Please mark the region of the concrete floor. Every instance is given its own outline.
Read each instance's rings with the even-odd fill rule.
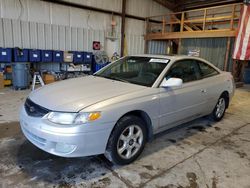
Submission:
[[[57,157],[46,153],[40,150],[27,141],[20,131],[18,123],[18,109],[20,104],[30,91],[11,91],[7,89],[0,91],[0,125],[1,129],[0,136],[0,187],[92,187],[149,187],[182,188],[250,188],[250,87],[244,87],[236,91],[235,96],[224,118],[221,122],[215,123],[205,118],[201,118],[157,136],[152,142],[147,144],[145,150],[139,159],[131,165],[125,166],[116,166],[111,164],[102,156],[96,156],[70,159]]]

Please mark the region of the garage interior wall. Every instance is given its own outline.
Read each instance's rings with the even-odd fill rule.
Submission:
[[[200,50],[200,57],[205,59],[209,61],[222,70],[223,70],[225,59],[226,54],[227,38],[203,38],[197,39],[194,38],[190,39],[182,39],[181,44],[181,51],[180,49],[181,54],[183,54],[187,55],[189,50]],[[229,69],[229,71],[232,70],[232,58],[234,39],[231,39],[231,43],[228,61]]]
[[[0,22],[0,47],[7,47],[34,48],[42,49],[92,51],[92,42],[96,40],[101,42],[102,46],[109,49],[106,45],[109,44],[105,37],[111,26],[112,15],[81,9],[64,6],[37,0],[0,0],[0,13],[1,17]],[[145,25],[144,21],[126,18],[125,43],[126,49],[128,54],[138,54],[144,52],[144,42],[143,35],[145,31]],[[127,0],[126,14],[144,17],[168,13],[169,10],[151,0]],[[81,4],[114,11],[121,12],[122,6],[122,0],[72,0],[68,2]],[[115,42],[114,48],[120,54],[120,39],[121,17],[117,16],[113,16],[116,22],[116,34],[118,38]]]

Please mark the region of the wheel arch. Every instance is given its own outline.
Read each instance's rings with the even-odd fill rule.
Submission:
[[[130,111],[124,114],[119,118],[117,122],[122,118],[125,116],[133,115],[138,117],[144,121],[146,126],[147,133],[147,137],[146,140],[148,141],[152,140],[153,136],[153,131],[152,122],[150,117],[145,111],[141,110],[134,110]],[[114,125],[114,128],[113,129],[116,127]],[[113,132],[113,130],[111,131]]]
[[[229,92],[227,91],[223,91],[221,95],[219,96],[222,97],[222,96],[225,97],[226,101],[226,108],[228,108],[229,104],[229,98],[230,100],[229,96]]]

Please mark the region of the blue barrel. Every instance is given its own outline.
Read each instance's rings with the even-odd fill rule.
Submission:
[[[250,84],[250,68],[245,68],[243,76],[244,83],[249,84]]]
[[[12,63],[12,80],[13,88],[16,89],[25,89],[29,88],[30,83],[29,76],[29,67],[30,67],[29,63],[25,62],[26,63],[17,62],[19,63]]]

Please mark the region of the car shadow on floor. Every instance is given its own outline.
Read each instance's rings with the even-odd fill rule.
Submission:
[[[123,167],[121,166],[114,165],[107,160],[103,155],[87,157],[75,158],[64,158],[55,156],[47,153],[41,150],[29,142],[30,141],[25,140],[20,146],[18,150],[16,158],[16,162],[19,167],[23,173],[27,174],[31,179],[25,183],[31,184],[38,181],[45,182],[49,184],[62,185],[75,185],[81,182],[85,182],[86,181],[91,182],[100,179],[112,171],[113,171]],[[199,132],[206,132],[208,128],[214,126],[214,122],[205,117],[193,121],[176,127],[156,135],[153,141],[147,144],[145,150],[139,158],[139,160],[143,160],[143,158],[168,147],[173,145],[177,145],[183,140]],[[219,128],[215,126],[214,129],[219,129]]]

